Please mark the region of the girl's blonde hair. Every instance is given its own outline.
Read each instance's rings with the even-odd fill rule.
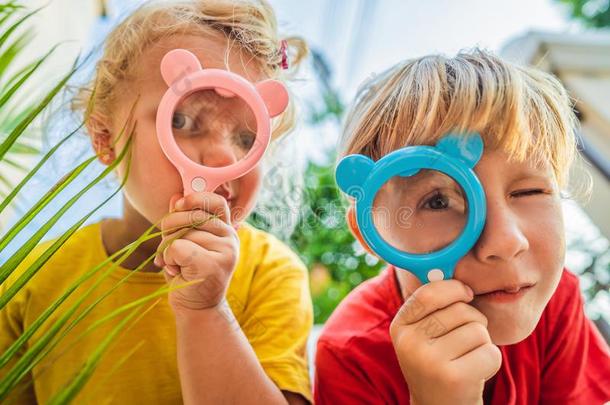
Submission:
[[[471,51],[461,52],[452,58],[434,55],[406,61],[365,82],[358,92],[355,104],[347,118],[340,154],[358,153],[367,155],[376,160],[392,151],[408,145],[432,145],[447,132],[475,131],[480,133],[487,148],[504,150],[510,158],[519,161],[530,160],[534,165],[549,163],[561,188],[567,184],[569,170],[577,152],[575,133],[577,122],[569,96],[558,80],[551,75],[536,69],[512,64],[486,51],[476,48]]]
[[[211,35],[221,33],[227,38],[227,54],[232,46],[237,46],[252,58],[246,63],[253,63],[267,78],[288,79],[308,52],[305,41],[298,37],[285,37],[290,67],[286,72],[282,68],[282,40],[277,33],[277,22],[273,9],[266,0],[183,0],[181,1],[154,1],[146,4],[138,9],[119,24],[106,39],[103,54],[97,65],[94,79],[90,85],[80,89],[73,102],[73,108],[84,112],[86,121],[93,110],[103,117],[110,117],[116,98],[119,84],[128,82],[133,76],[139,57],[152,44],[162,39],[178,34]],[[291,102],[285,112],[274,121],[273,136],[276,138],[287,132],[295,125],[295,105]]]

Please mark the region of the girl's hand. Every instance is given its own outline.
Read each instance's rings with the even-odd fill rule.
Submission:
[[[403,375],[408,385],[411,397],[411,403],[415,405],[448,403],[471,404],[482,404],[482,395],[485,381],[492,377],[499,370],[502,358],[499,348],[492,343],[487,328],[487,319],[480,311],[468,304],[473,298],[473,291],[460,281],[454,279],[432,282],[418,288],[405,302],[394,318],[390,327],[390,333]]]
[[[226,201],[222,196],[209,192],[197,192],[184,197],[182,206],[178,201],[182,195],[173,195],[170,201],[170,212],[161,222],[162,240],[155,262],[159,267],[164,267],[166,280],[171,284],[182,284],[186,282],[201,279],[203,281],[172,291],[169,295],[169,301],[174,311],[187,310],[201,310],[218,306],[223,300],[233,271],[236,265],[239,251],[239,241],[236,230],[231,226],[229,208]]]

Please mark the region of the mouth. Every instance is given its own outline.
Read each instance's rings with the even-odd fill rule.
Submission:
[[[225,185],[221,185],[213,192],[223,197],[229,204],[234,198],[234,197],[232,193]]]
[[[476,297],[487,301],[500,302],[512,302],[517,300],[524,296],[527,292],[531,290],[536,283],[518,283],[520,284],[515,284],[504,286],[500,288],[486,291],[474,294]]]

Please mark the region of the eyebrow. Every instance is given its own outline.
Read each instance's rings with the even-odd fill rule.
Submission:
[[[549,182],[547,181],[552,181],[552,177],[548,174],[544,174],[539,171],[541,170],[531,169],[522,170],[517,172],[510,178],[509,182],[512,183],[518,182],[524,180],[539,180]]]

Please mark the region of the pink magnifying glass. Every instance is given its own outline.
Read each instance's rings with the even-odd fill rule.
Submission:
[[[180,173],[185,196],[194,192],[213,191],[222,184],[245,175],[259,163],[269,145],[271,136],[271,119],[284,111],[288,104],[288,93],[283,84],[275,80],[266,80],[254,83],[237,74],[221,69],[204,69],[195,55],[185,49],[174,49],[165,55],[161,63],[162,77],[169,87],[162,98],[157,111],[156,122],[157,136],[163,152]],[[232,159],[219,164],[220,155],[228,150]],[[239,118],[246,109],[251,122],[248,126],[248,120]],[[186,155],[183,146],[189,144],[191,157]],[[223,144],[237,145],[222,149]],[[182,148],[178,145],[177,138],[182,143]]]

